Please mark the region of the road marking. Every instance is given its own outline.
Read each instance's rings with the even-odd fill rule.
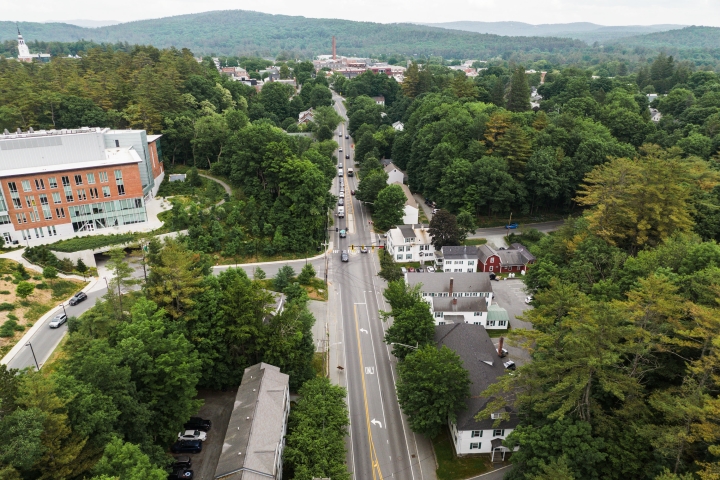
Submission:
[[[382,428],[382,423],[373,418],[371,421],[371,424],[375,425],[375,424]]]
[[[372,476],[374,480],[382,479],[383,477],[379,465],[379,461],[376,454],[372,436],[366,387],[364,375],[361,375],[361,380],[363,391],[363,395],[365,410],[366,422],[366,426],[368,434],[369,449],[369,453],[371,465]],[[358,348],[358,355],[361,369],[364,369],[359,330],[359,325],[357,313],[357,308],[355,305],[354,310],[354,315],[356,326],[356,333]]]
[[[374,367],[365,367],[365,373],[368,374],[374,374]]]
[[[361,328],[360,331],[360,332],[368,334],[369,332],[365,329]]]

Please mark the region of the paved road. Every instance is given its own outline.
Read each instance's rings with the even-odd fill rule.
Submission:
[[[376,252],[359,253],[358,245],[372,245],[375,235],[371,232],[367,210],[352,196],[345,196],[346,218],[336,220],[338,227],[349,231],[347,238],[341,240],[336,232],[332,232],[335,251],[349,250],[350,262],[340,263],[340,253],[333,253],[330,263],[330,282],[337,286],[340,306],[340,333],[337,343],[344,349],[338,359],[344,360],[341,383],[347,386],[351,425],[348,441],[348,462],[354,479],[359,480],[390,478],[404,480],[435,479],[434,460],[430,443],[424,438],[413,434],[400,410],[395,391],[396,362],[383,342],[385,327],[379,316],[379,310],[389,310],[382,296],[384,282],[376,275],[379,268]],[[346,168],[353,164],[352,140],[345,139],[346,127],[344,123],[340,128],[341,136],[335,137],[343,150],[339,157]],[[349,177],[345,174],[346,193],[357,187],[357,177]],[[337,112],[346,119],[346,113],[340,97],[335,96]],[[344,159],[346,152],[352,156],[349,160]],[[333,188],[337,192],[337,178]]]
[[[536,223],[520,224],[519,228],[515,230],[508,230],[503,227],[485,228],[477,229],[474,234],[468,235],[468,238],[483,238],[487,239],[489,243],[493,243],[497,246],[505,246],[505,238],[508,233],[520,233],[525,230],[536,229],[544,233],[546,233],[557,230],[563,225],[564,221],[560,220],[561,221],[553,221]]]

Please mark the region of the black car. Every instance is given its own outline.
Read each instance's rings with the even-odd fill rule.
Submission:
[[[192,480],[194,476],[193,470],[189,470],[182,468],[175,468],[168,476],[168,480]]]
[[[191,467],[192,466],[192,462],[191,457],[187,456],[179,456],[174,458],[175,462],[174,460],[173,468],[183,468],[187,469]]]
[[[203,419],[199,417],[191,417],[184,425],[184,430],[199,430],[207,432],[211,429],[212,423],[210,420]]]
[[[176,442],[172,445],[170,449],[172,453],[200,453],[202,450],[202,442],[199,440],[181,440]]]
[[[349,139],[349,135],[345,135],[345,139]]]
[[[69,300],[69,304],[72,306],[76,305],[81,302],[87,299],[88,298],[86,294],[87,293],[81,292],[83,291],[77,293]]]
[[[349,262],[349,256],[347,251],[343,250],[341,254],[341,261],[344,262]]]
[[[348,154],[346,154],[345,157],[346,159],[350,159],[350,155]]]

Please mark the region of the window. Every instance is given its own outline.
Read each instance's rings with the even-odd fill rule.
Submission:
[[[472,315],[477,316],[481,316],[481,312],[474,312],[474,314]]]
[[[18,223],[27,223],[27,218],[25,214],[26,213],[17,213],[16,216]]]
[[[119,142],[120,141],[116,139],[115,142],[115,146],[119,148],[120,147]]]
[[[490,259],[490,263],[494,263],[494,257],[491,257]]]
[[[10,217],[7,215],[0,215],[0,224],[10,224],[11,222]]]
[[[57,232],[54,226],[48,226],[47,229],[48,236],[56,236],[57,234]]]
[[[123,177],[122,176],[122,171],[120,170],[115,170],[114,173],[116,181],[122,181]]]
[[[497,430],[493,430],[493,436],[495,437],[500,436],[504,436],[504,429],[495,429]]]
[[[443,321],[439,321],[438,324],[439,325],[444,325],[447,323]]]
[[[58,218],[65,218],[65,213],[64,208],[60,207],[62,208],[56,208],[56,214]]]
[[[102,183],[107,183],[108,181],[108,177],[107,172],[100,172],[98,173],[101,184]]]
[[[406,254],[406,259],[410,260],[411,258],[412,260],[412,255],[413,257],[412,253],[408,253],[410,254]]]
[[[502,413],[492,413],[490,418],[494,420],[502,418]]]
[[[108,186],[103,186],[102,189],[104,197],[110,197],[111,195],[110,191],[110,187]]]
[[[401,254],[397,254],[397,260],[401,260],[403,259],[403,255]]]
[[[8,182],[8,187],[11,193],[17,193],[18,189],[17,191],[16,183],[14,182]]]
[[[28,208],[32,208],[33,207],[35,203],[34,198],[33,196],[25,196],[26,203]]]
[[[435,318],[443,318],[443,312],[435,312]]]
[[[487,322],[487,326],[490,327],[494,327],[496,323],[496,321],[494,320],[488,320]]]
[[[480,443],[472,443],[471,442],[470,447],[471,450],[476,449],[480,449]]]
[[[40,204],[43,205],[48,205],[48,200],[47,195],[43,194],[42,194],[39,196],[40,200]]]
[[[57,184],[56,177],[49,177],[49,182],[50,188],[57,188],[58,185]]]
[[[65,187],[70,186],[70,181],[68,176],[63,176],[61,177],[62,183],[62,185]]]
[[[31,187],[30,182],[29,180],[22,180],[21,183],[22,183],[23,191],[27,192],[31,191]]]
[[[493,266],[490,266],[489,269],[490,272],[492,272],[494,268]]]
[[[69,186],[65,186],[64,189],[66,200],[68,202],[72,202],[75,200],[74,199],[71,187]]]
[[[83,183],[83,179],[81,174],[78,174],[74,175],[75,184],[78,185],[82,185]]]
[[[482,431],[472,431],[471,434],[471,438],[482,437]]]
[[[21,201],[19,197],[18,198],[14,198],[13,196],[12,201],[13,199],[13,204],[16,209],[21,209],[22,207]]]
[[[472,266],[476,263],[474,261],[470,260],[469,259],[468,264],[470,266]]]
[[[125,195],[124,182],[123,184],[122,171],[120,170],[115,170],[114,173],[115,173],[115,177],[118,193],[120,195]]]
[[[93,188],[89,188],[90,195],[92,199],[96,199],[99,198],[98,193],[98,191],[96,187],[91,187]]]
[[[52,215],[50,207],[47,205],[42,205],[43,215],[46,220],[50,220],[53,218]]]
[[[78,200],[81,201],[86,200],[87,198],[85,189],[78,189],[77,192]]]
[[[95,184],[95,177],[94,173],[89,173],[85,176],[87,176],[87,183],[90,184]]]
[[[500,321],[498,321],[498,326],[502,326],[502,327],[506,326],[507,322],[508,321],[502,320]]]
[[[60,204],[61,202],[61,197],[59,192],[52,192],[53,202],[56,204]]]
[[[38,190],[43,190],[45,189],[44,180],[42,179],[35,179],[35,183],[37,191]]]

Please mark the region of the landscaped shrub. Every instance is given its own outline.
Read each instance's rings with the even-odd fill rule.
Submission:
[[[26,326],[18,325],[17,321],[12,319],[8,319],[0,328],[0,337],[12,337],[15,331],[23,331]]]
[[[59,241],[48,246],[52,250],[67,253],[99,248],[111,245],[117,245],[135,241],[142,235],[139,233],[127,233],[121,234],[100,235],[74,238]]]
[[[23,254],[24,257],[31,263],[43,266],[52,266],[59,269],[59,259],[48,247],[44,245],[27,248]]]
[[[48,283],[42,282],[36,285],[36,289],[42,290],[50,288],[49,287]]]
[[[6,302],[2,302],[4,303],[0,303],[0,311],[10,311],[15,309],[16,308],[14,304],[12,303]]]
[[[7,294],[5,295],[12,293],[8,290],[0,290],[0,294]],[[8,281],[13,279],[10,278]]]

